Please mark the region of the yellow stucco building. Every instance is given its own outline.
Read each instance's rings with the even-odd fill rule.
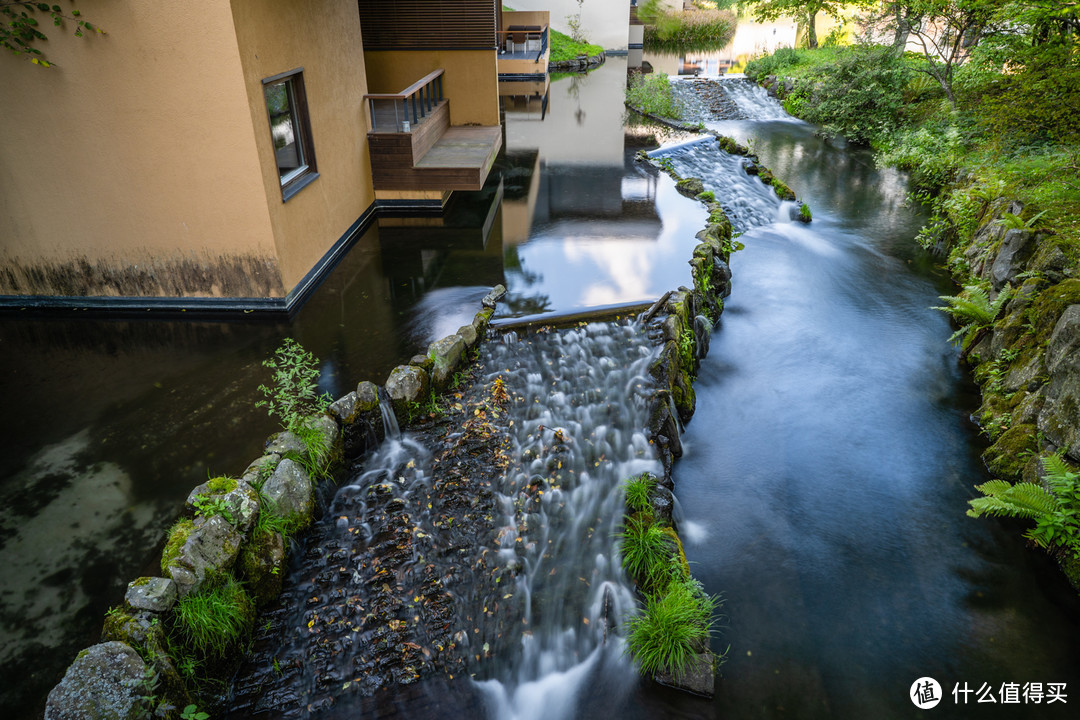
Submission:
[[[0,81],[5,97],[0,122],[0,305],[8,307],[83,307],[143,309],[295,309],[381,208],[438,210],[454,189],[480,189],[500,144],[496,53],[500,6],[492,0],[359,0],[193,0],[165,5],[151,0],[117,0],[84,8],[88,19],[108,32],[78,39],[62,28],[48,28],[49,40],[40,45],[55,66],[44,70],[8,53],[0,56]],[[373,142],[400,137],[407,144],[422,135],[426,144],[409,158],[375,157],[390,175],[373,173]],[[468,128],[478,139],[472,155],[437,150],[442,135],[456,127]],[[376,127],[372,113],[380,107],[399,109],[414,122]],[[433,74],[439,78],[412,89],[416,81]],[[412,180],[387,181],[395,172]]]

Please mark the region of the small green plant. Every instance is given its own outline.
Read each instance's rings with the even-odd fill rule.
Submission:
[[[618,535],[622,540],[621,551],[624,569],[648,591],[666,586],[670,578],[670,559],[672,552],[672,543],[667,533],[656,523],[652,522],[651,518],[631,517],[626,520],[622,530]]]
[[[304,426],[305,420],[313,414],[326,411],[332,401],[329,394],[318,395],[317,382],[320,373],[317,367],[318,360],[292,338],[285,338],[272,357],[262,362],[263,366],[273,370],[273,386],[260,385],[259,389],[267,399],[256,402],[256,407],[267,407],[268,414],[276,416],[284,428],[295,433]]]
[[[1032,229],[1047,211],[1043,210],[1025,221],[1021,216],[1010,212],[1005,212],[994,222],[1009,229]]]
[[[693,376],[695,361],[695,351],[696,343],[694,333],[690,329],[686,329],[680,336],[678,345],[680,364],[684,371]]]
[[[1045,549],[1062,554],[1071,554],[1073,558],[1080,559],[1080,474],[1069,467],[1058,453],[1044,458],[1042,462],[1049,491],[1038,484],[1023,482],[1012,484],[1002,480],[993,480],[976,487],[984,496],[969,501],[970,507],[966,514],[976,518],[984,515],[1016,517],[1035,520],[1036,525],[1025,533],[1026,537]]]
[[[185,644],[204,656],[222,657],[244,637],[251,627],[254,615],[252,600],[239,582],[229,574],[207,579],[199,590],[178,600],[174,609],[178,631]]]
[[[945,301],[946,305],[931,308],[949,313],[962,325],[949,339],[950,343],[960,340],[965,348],[977,331],[992,324],[1011,295],[1011,286],[1007,285],[993,302],[989,300],[986,290],[979,286],[974,284],[965,286],[961,294],[957,296],[939,296],[941,300]]]
[[[208,720],[210,716],[205,712],[199,711],[195,704],[190,704],[185,707],[180,716],[182,720]]]
[[[715,202],[715,195],[713,191],[706,190],[701,193],[696,198],[705,202]]]
[[[804,202],[800,205],[799,217],[802,222],[808,223],[812,221],[812,215],[810,207]]]
[[[689,582],[672,581],[662,596],[650,598],[642,615],[628,620],[627,649],[645,675],[666,671],[677,677],[685,676],[695,654],[707,644],[712,626],[712,614],[718,601],[712,598],[702,597]]]
[[[196,495],[193,499],[193,503],[196,515],[202,517],[211,517],[217,515],[222,517],[231,524],[235,522],[231,508],[227,500],[220,496],[216,496]]]
[[[651,495],[657,484],[657,478],[649,473],[644,473],[638,476],[628,479],[625,484],[626,505],[630,513],[646,516],[651,519],[653,514],[651,502]]]

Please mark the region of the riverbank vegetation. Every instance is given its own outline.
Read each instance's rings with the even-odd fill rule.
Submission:
[[[549,62],[553,63],[574,60],[581,56],[594,57],[599,55],[604,50],[601,46],[584,42],[579,42],[553,28],[549,28],[549,41],[550,49]]]
[[[642,673],[648,675],[666,673],[680,679],[691,672],[700,655],[707,653],[719,599],[706,593],[699,582],[692,577],[678,536],[669,524],[655,516],[650,497],[656,489],[657,480],[653,475],[645,474],[625,481],[627,517],[619,534],[623,567],[636,583],[645,601],[642,613],[627,620],[627,650],[637,663]]]
[[[1074,519],[1080,512],[1074,472],[1059,463],[1080,461],[1080,366],[1073,360],[1080,330],[1080,180],[1080,2],[1037,0],[899,0],[887,4],[887,17],[870,17],[857,46],[783,50],[748,63],[747,75],[773,90],[790,113],[875,149],[879,163],[909,171],[913,200],[927,203],[932,214],[917,240],[940,255],[963,291],[941,298],[961,329],[953,336],[983,393],[976,418],[991,444],[982,457],[997,480],[979,487],[985,496],[972,501],[972,514],[1003,513],[1037,520],[1029,538],[1059,558],[1071,580],[1080,588],[1080,554],[1076,553]],[[1042,505],[1028,507],[1035,495],[1043,498]]]
[[[643,43],[647,49],[657,51],[695,51],[714,50],[724,47],[733,37],[736,24],[736,17],[731,11],[714,9],[699,9],[683,11],[673,11],[663,7],[659,0],[647,0],[637,9],[637,16],[645,24]]]
[[[630,76],[626,90],[626,103],[642,112],[672,119],[679,119],[683,110],[674,96],[668,75],[661,72],[645,74],[637,73]]]

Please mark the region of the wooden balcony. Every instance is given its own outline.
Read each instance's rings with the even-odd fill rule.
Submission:
[[[501,127],[450,126],[450,100],[442,95],[442,70],[436,70],[400,92],[366,95],[371,125],[368,135],[374,189],[393,191],[433,191],[478,190],[483,187],[502,142]]]
[[[500,80],[509,79],[528,79],[546,74],[550,56],[550,44],[549,11],[502,11],[501,24],[497,33],[499,51],[497,63]]]

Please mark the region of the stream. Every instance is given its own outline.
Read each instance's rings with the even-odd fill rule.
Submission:
[[[291,626],[275,647],[285,681],[229,717],[292,717],[528,720],[586,718],[903,718],[916,716],[911,683],[930,676],[942,685],[942,717],[1069,718],[1080,694],[1080,600],[1050,559],[1025,547],[1017,523],[964,516],[974,485],[988,479],[978,454],[986,445],[970,418],[980,398],[958,363],[947,316],[928,308],[956,288],[913,239],[925,216],[907,204],[904,175],[875,167],[872,156],[789,117],[762,90],[736,77],[720,86],[738,119],[720,119],[680,80],[693,119],[747,144],[814,212],[810,225],[790,221],[790,208],[706,140],[665,151],[683,175],[698,175],[730,212],[746,248],[732,255],[733,290],[699,373],[696,414],[683,436],[684,456],[675,466],[677,520],[694,576],[725,601],[712,649],[727,656],[711,701],[639,681],[615,630],[633,602],[629,584],[615,561],[615,528],[624,477],[656,466],[637,412],[651,346],[632,323],[600,323],[552,334],[493,339],[484,348],[483,382],[502,378],[514,402],[504,485],[475,488],[497,532],[469,539],[426,505],[438,488],[427,449],[407,432],[393,438],[340,488],[290,572],[292,580],[274,622]],[[555,79],[546,118],[506,111],[506,150],[497,167],[500,189],[460,199],[435,242],[429,229],[381,223],[368,231],[297,318],[286,321],[4,318],[0,327],[9,452],[0,461],[0,556],[6,568],[0,591],[0,665],[8,675],[0,705],[28,719],[79,648],[93,642],[105,608],[120,601],[126,580],[154,570],[155,546],[189,489],[212,473],[236,472],[253,459],[275,424],[253,405],[267,355],[289,334],[322,358],[321,388],[340,397],[360,379],[375,379],[469,317],[488,286],[506,283],[505,317],[649,300],[691,280],[687,261],[707,216],[700,203],[678,195],[670,178],[633,157],[655,137],[669,147],[694,138],[623,116],[626,60],[611,57],[589,76]],[[351,687],[368,663],[367,643],[397,637],[360,621],[386,607],[407,608],[412,599],[447,627],[379,672],[396,682],[385,687]],[[406,594],[349,559],[362,549],[408,536],[413,544],[386,557]],[[401,684],[436,648],[455,646],[463,672]],[[1030,689],[1064,684],[1068,702],[1000,701],[1007,689]],[[299,641],[323,606],[336,629],[310,645]],[[400,516],[384,535],[370,532],[379,518]],[[71,520],[80,507],[94,522]]]

